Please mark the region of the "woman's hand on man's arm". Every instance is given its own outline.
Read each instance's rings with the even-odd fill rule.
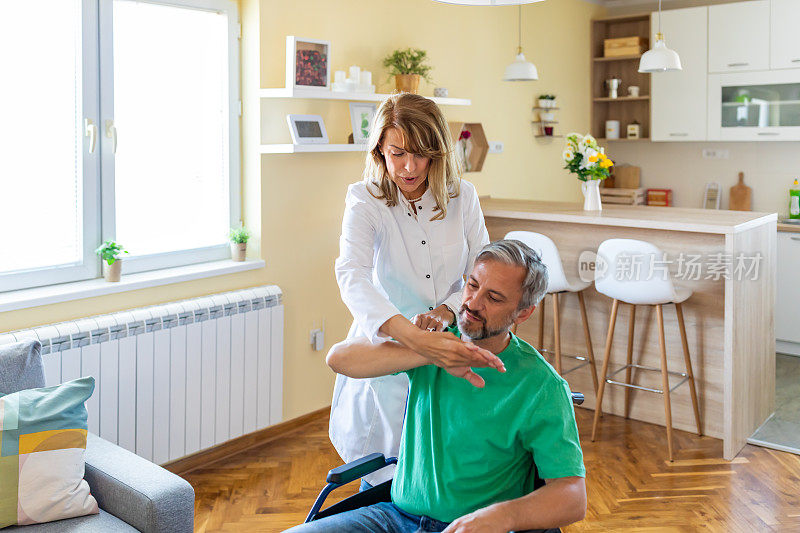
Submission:
[[[423,330],[430,331],[443,331],[453,324],[456,318],[454,314],[447,305],[443,304],[426,313],[419,314],[413,317],[411,321],[414,325]]]
[[[470,342],[463,341],[449,332],[434,332],[423,330],[413,324],[401,315],[394,315],[381,326],[380,331],[394,339],[406,347],[427,359],[428,363],[444,368],[461,367],[492,367],[505,372],[505,367],[500,359],[489,351],[479,347]]]

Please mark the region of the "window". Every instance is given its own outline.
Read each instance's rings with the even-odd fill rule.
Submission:
[[[172,0],[168,1],[98,0],[31,0],[8,3],[0,20],[0,67],[14,83],[0,84],[0,113],[6,125],[0,131],[0,291],[99,277],[100,261],[93,250],[108,238],[120,242],[127,250],[125,272],[134,272],[227,258],[227,230],[239,221],[239,105],[238,16],[234,0]],[[37,31],[32,33],[26,21],[37,20]]]

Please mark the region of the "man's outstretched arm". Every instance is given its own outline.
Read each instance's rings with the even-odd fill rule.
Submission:
[[[561,527],[582,520],[585,515],[587,502],[585,482],[584,478],[576,476],[545,480],[546,485],[525,496],[491,505],[459,518],[453,522],[445,529],[443,533],[489,533],[537,529],[545,529]]]
[[[362,378],[377,377],[391,374],[430,364],[429,360],[395,341],[390,340],[379,343],[373,343],[362,337],[344,341],[334,345],[329,352],[326,359],[328,366],[338,373],[354,378]],[[468,367],[444,368],[448,373],[467,380],[476,387],[484,387],[484,380]],[[505,371],[501,361],[494,356],[490,356],[494,359],[481,366],[499,366],[501,371]]]

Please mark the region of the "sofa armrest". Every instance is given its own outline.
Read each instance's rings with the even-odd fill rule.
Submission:
[[[100,507],[143,532],[192,532],[194,524],[194,490],[187,481],[155,464],[93,434],[89,433],[87,442],[85,478]]]

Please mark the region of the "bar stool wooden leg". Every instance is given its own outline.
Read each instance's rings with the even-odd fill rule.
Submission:
[[[692,368],[682,310],[682,304],[676,303],[676,310],[683,348],[685,362],[692,403],[697,427],[697,434],[702,436],[702,433],[696,389]]]
[[[539,330],[538,343],[537,348],[540,353],[544,350],[543,342],[544,336],[545,308],[545,304],[546,294],[542,299],[539,305]]]
[[[598,389],[598,383],[597,372],[588,322],[584,299],[583,290],[577,293],[579,301],[587,351],[587,355],[591,370],[595,395],[597,395]]]
[[[559,375],[562,375],[561,356],[560,322],[559,313],[559,296],[557,293],[553,293],[551,297],[552,298],[554,331],[554,350],[555,348],[554,365],[556,370]]]
[[[671,410],[668,371],[667,366],[667,361],[662,304],[656,305],[660,346],[661,352],[661,362],[662,384],[665,412],[665,422],[667,433],[668,455],[670,463],[673,461],[673,441],[671,417]]]
[[[602,410],[602,401],[606,382],[614,331],[618,308],[619,304],[619,300],[613,299],[608,332],[606,342],[602,372],[602,378],[599,384],[599,388],[597,396],[592,432],[591,441],[595,440],[598,425]]]
[[[632,303],[629,318],[628,331],[627,360],[626,379],[624,383],[631,384],[631,378],[632,370],[630,366],[632,364],[633,342],[634,336],[635,320],[636,306]],[[629,402],[631,389],[629,387],[625,387],[624,406],[624,415],[626,419],[629,418],[629,408],[630,404]]]

